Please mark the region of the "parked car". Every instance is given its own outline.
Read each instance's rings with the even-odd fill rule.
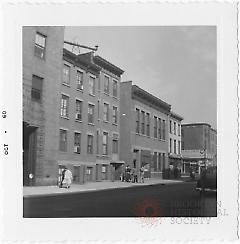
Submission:
[[[201,171],[200,179],[197,181],[196,190],[200,192],[201,194],[205,192],[217,192],[217,167],[216,166],[212,166],[205,169],[204,167]]]

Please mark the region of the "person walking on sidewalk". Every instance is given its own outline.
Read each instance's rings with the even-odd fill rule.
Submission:
[[[60,188],[64,187],[63,186],[64,177],[65,177],[66,168],[64,167],[61,173],[61,179],[60,184]]]
[[[144,169],[143,165],[140,169],[140,182],[143,183],[144,183]]]
[[[69,169],[66,168],[65,174],[64,177],[63,183],[66,184],[66,188],[70,188],[72,181],[73,178],[72,173]]]

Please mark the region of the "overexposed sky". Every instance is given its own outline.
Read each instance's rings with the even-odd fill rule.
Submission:
[[[99,44],[99,48],[96,53],[102,57],[125,71],[121,81],[132,80],[137,85],[168,103],[172,105],[172,111],[184,117],[183,123],[188,123],[203,122],[211,124],[213,128],[217,129],[216,78],[216,28],[213,26],[172,26],[118,27],[65,27],[65,40],[93,47]],[[81,49],[82,54],[88,50]]]

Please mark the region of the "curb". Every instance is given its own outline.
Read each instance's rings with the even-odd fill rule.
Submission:
[[[102,191],[109,191],[114,190],[127,189],[137,187],[143,187],[160,185],[164,186],[177,184],[181,184],[188,183],[185,181],[180,181],[178,182],[168,182],[167,184],[162,182],[160,183],[152,183],[144,185],[139,184],[127,186],[125,187],[119,187],[119,186],[111,188],[95,189],[89,189],[81,191],[63,192],[49,193],[39,194],[29,195],[25,195],[22,197],[26,199],[33,198],[48,197],[65,195],[90,193]]]

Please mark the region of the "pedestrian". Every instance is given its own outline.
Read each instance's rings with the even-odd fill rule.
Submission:
[[[144,169],[143,165],[140,169],[140,182],[143,183],[144,183]]]
[[[63,187],[63,183],[65,175],[66,169],[65,167],[64,167],[61,173],[60,187],[61,189]]]
[[[137,183],[138,181],[137,172],[136,168],[133,168],[133,183]]]
[[[73,178],[72,173],[69,169],[67,169],[67,167],[65,172],[63,184],[66,184],[66,188],[70,188],[72,181]]]

